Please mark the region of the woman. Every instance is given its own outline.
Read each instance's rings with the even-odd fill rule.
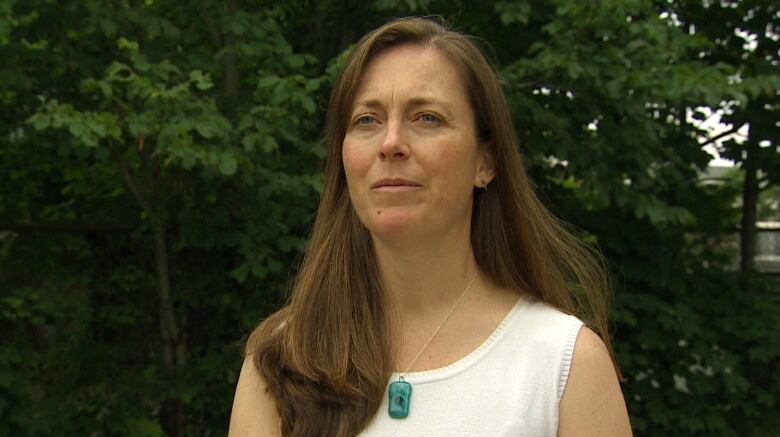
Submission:
[[[414,18],[392,21],[365,36],[356,46],[331,94],[326,133],[331,149],[326,169],[326,181],[312,235],[287,306],[263,322],[251,335],[235,397],[230,435],[338,436],[425,435],[623,436],[631,433],[606,334],[606,281],[600,260],[546,211],[534,194],[524,172],[508,108],[493,70],[471,40],[428,19]]]

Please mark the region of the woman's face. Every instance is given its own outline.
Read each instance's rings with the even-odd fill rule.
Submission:
[[[478,146],[473,112],[456,65],[436,49],[430,46],[408,44],[392,48],[380,54],[369,63],[356,93],[343,143],[342,155],[351,199],[360,219],[374,237],[386,238],[443,235],[449,232],[469,232],[471,216],[473,189],[483,180],[489,183],[494,172],[486,148]]]

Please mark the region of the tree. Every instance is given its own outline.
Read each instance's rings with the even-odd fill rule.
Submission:
[[[528,170],[550,207],[603,249],[615,277],[614,339],[625,381],[623,386],[636,434],[764,435],[777,426],[778,377],[768,364],[780,358],[780,347],[773,332],[780,319],[776,302],[765,298],[777,285],[755,276],[749,294],[725,268],[730,256],[714,243],[735,226],[732,190],[698,183],[710,157],[702,150],[702,132],[688,114],[703,106],[733,111],[723,119],[737,127],[749,122],[754,145],[726,143],[722,152],[747,164],[754,157],[759,188],[776,178],[775,144],[776,100],[776,7],[759,1],[741,3],[618,1],[495,1],[383,0],[367,4],[297,0],[281,4],[204,0],[181,5],[154,1],[32,1],[0,3],[0,182],[0,329],[0,434],[208,434],[224,430],[241,359],[240,340],[259,320],[283,303],[286,285],[303,248],[321,184],[322,120],[330,83],[351,42],[392,16],[439,13],[463,31],[477,35],[497,66],[509,96]],[[760,41],[746,52],[740,39],[753,33]],[[748,28],[734,36],[742,16]]]
[[[667,7],[668,13],[675,17],[680,26],[689,28],[691,32],[704,37],[710,42],[709,47],[698,54],[710,64],[729,64],[734,72],[731,78],[735,91],[731,97],[718,103],[715,107],[723,112],[722,121],[733,127],[732,132],[747,126],[748,134],[744,141],[731,140],[721,143],[719,152],[724,156],[740,164],[744,171],[742,198],[742,216],[740,230],[740,266],[744,276],[752,274],[754,270],[757,206],[759,195],[762,190],[777,183],[780,172],[780,146],[778,142],[777,116],[780,105],[780,79],[777,74],[780,63],[780,28],[778,24],[780,9],[775,2],[758,0],[734,2],[669,2]]]
[[[30,193],[18,206],[5,201],[6,230],[14,230],[8,257],[33,243],[17,233],[21,229],[43,232],[66,228],[86,250],[81,258],[101,252],[104,235],[96,242],[87,241],[105,228],[122,227],[120,248],[155,260],[151,263],[132,261],[129,281],[138,281],[133,290],[156,289],[159,352],[145,351],[161,358],[159,363],[138,357],[146,374],[140,388],[161,393],[151,398],[142,391],[129,396],[146,397],[153,405],[162,400],[162,427],[173,436],[186,434],[186,407],[206,386],[191,383],[199,377],[188,355],[208,356],[203,334],[194,345],[187,339],[204,327],[187,326],[203,322],[210,309],[222,311],[265,299],[233,297],[240,289],[248,290],[289,264],[302,243],[299,236],[320,184],[316,163],[323,151],[314,134],[317,123],[310,120],[316,108],[314,97],[324,77],[300,74],[315,62],[311,57],[294,54],[276,24],[281,12],[272,8],[238,11],[233,4],[223,9],[218,2],[202,2],[203,11],[212,10],[213,14],[184,14],[155,3],[121,4],[93,1],[63,6],[48,2],[28,2],[13,9],[19,26],[11,32],[4,59],[14,59],[4,73],[21,77],[7,93],[6,107],[23,107],[7,122],[8,132],[18,132],[5,149],[13,181]],[[51,305],[40,317],[27,320],[21,314],[33,295],[42,301],[55,297],[59,288],[34,281],[25,288],[12,288],[9,305],[20,308],[8,320],[57,329],[54,318],[66,308]],[[102,425],[108,431],[126,426],[150,426],[147,419],[115,411],[130,399],[104,403],[91,424],[74,424],[74,434]],[[113,308],[82,302],[84,342],[101,329],[121,329],[123,321],[113,320]],[[81,292],[89,299],[112,292],[95,283],[106,274],[89,265]],[[8,413],[12,424],[53,413],[45,407]],[[43,156],[54,151],[59,155],[26,172],[23,163],[36,146]],[[42,199],[35,173],[52,173],[61,168],[63,173],[42,184],[55,190],[51,199]],[[69,201],[63,216],[45,214],[58,201],[57,190]],[[54,417],[25,430],[48,433],[60,417]],[[196,22],[205,23],[212,33],[188,39]],[[196,274],[198,258],[205,252],[214,254],[202,262],[216,271]],[[261,73],[242,83],[238,74],[239,58],[244,69]],[[34,388],[52,394],[36,383],[15,396],[36,398],[28,392]],[[92,216],[81,201],[86,199],[102,216]],[[45,266],[44,282],[54,280],[50,266]],[[54,240],[44,247],[57,251],[63,243]],[[212,77],[222,78],[223,89],[214,88]],[[75,272],[67,268],[61,274],[71,280]],[[268,291],[271,297],[282,289],[281,283]],[[147,325],[146,313],[132,319]],[[12,201],[17,199],[13,189],[5,195]],[[217,335],[211,342],[226,343]],[[118,413],[120,424],[110,424]],[[232,272],[232,282],[223,272]],[[48,63],[55,67],[38,70]]]

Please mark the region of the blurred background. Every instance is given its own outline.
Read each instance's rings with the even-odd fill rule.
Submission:
[[[558,215],[577,226],[606,253],[613,282],[612,333],[625,381],[622,385],[636,435],[765,436],[780,428],[780,275],[780,53],[780,14],[777,1],[697,0],[508,1],[468,0],[292,0],[288,1],[194,0],[183,2],[152,0],[0,0],[0,436],[55,435],[212,436],[226,433],[245,335],[281,303],[304,246],[322,185],[324,111],[330,87],[349,47],[365,32],[397,16],[438,14],[462,31],[478,37],[504,82],[528,169],[545,203]]]

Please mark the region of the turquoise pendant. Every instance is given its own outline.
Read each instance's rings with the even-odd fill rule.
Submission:
[[[391,418],[398,419],[402,419],[407,417],[409,413],[411,393],[412,389],[411,384],[401,379],[390,384],[389,389],[389,414]]]

